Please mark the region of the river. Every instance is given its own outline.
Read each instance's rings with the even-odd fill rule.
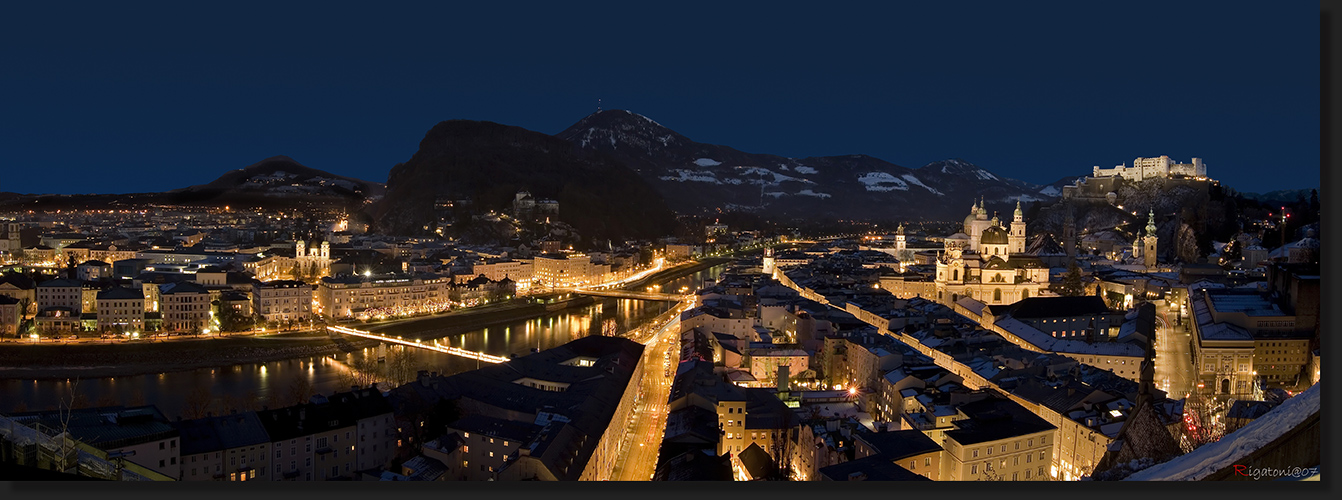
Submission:
[[[290,404],[295,390],[309,384],[313,393],[328,394],[350,388],[343,386],[342,375],[363,356],[376,356],[377,348],[370,348],[331,357],[300,358],[273,362],[224,366],[187,371],[134,376],[85,379],[78,381],[0,379],[0,412],[54,409],[61,401],[78,400],[77,406],[133,405],[154,404],[169,418],[190,418],[191,408],[198,407],[206,397],[212,399],[215,408],[236,408],[248,405],[258,408],[264,405],[274,407]],[[674,303],[630,299],[598,298],[597,302],[588,306],[564,310],[527,320],[508,322],[467,332],[436,338],[440,343],[496,355],[526,355],[533,349],[547,350],[584,336],[600,333],[607,320],[613,320],[622,331],[633,329],[670,308]],[[411,348],[412,361],[420,368],[447,374],[453,374],[477,368],[477,361],[432,351]],[[692,291],[716,280],[726,266],[718,266],[662,283],[662,290],[673,293],[684,288]]]

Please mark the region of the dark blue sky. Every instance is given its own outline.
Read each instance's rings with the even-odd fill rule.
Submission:
[[[279,154],[334,173],[385,182],[389,167],[410,157],[431,125],[449,118],[488,120],[555,134],[594,110],[599,97],[606,107],[639,112],[697,141],[795,157],[865,153],[911,168],[955,156],[1002,175],[1043,184],[1145,156],[1202,157],[1213,177],[1246,193],[1319,186],[1319,8],[1316,3],[1012,2],[787,3],[741,5],[678,1],[669,3],[439,2],[427,5],[241,3],[0,5],[0,191],[35,193],[152,192],[208,182],[224,172]]]

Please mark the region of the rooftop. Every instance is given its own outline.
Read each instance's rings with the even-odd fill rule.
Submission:
[[[1212,306],[1217,313],[1243,313],[1249,316],[1285,316],[1277,305],[1258,293],[1247,293],[1225,290],[1227,291],[1210,291],[1206,293],[1207,298],[1212,302]]]

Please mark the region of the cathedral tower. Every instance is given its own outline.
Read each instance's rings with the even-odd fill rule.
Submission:
[[[1026,225],[1023,220],[1023,213],[1021,209],[1019,199],[1013,215],[1013,221],[1010,226],[1009,245],[1009,252],[1012,254],[1021,254],[1025,253],[1026,237],[1025,231]]]

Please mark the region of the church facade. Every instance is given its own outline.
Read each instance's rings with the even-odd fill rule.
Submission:
[[[989,220],[987,210],[981,203],[976,203],[964,221],[963,231],[955,233],[945,239],[943,252],[937,257],[935,284],[938,302],[950,305],[960,298],[969,297],[989,305],[1010,304],[1026,298],[1040,296],[1041,289],[1047,289],[1049,282],[1049,270],[1038,257],[1026,254],[1026,234],[1022,211],[1018,202],[1009,227],[1003,226],[996,216]]]

